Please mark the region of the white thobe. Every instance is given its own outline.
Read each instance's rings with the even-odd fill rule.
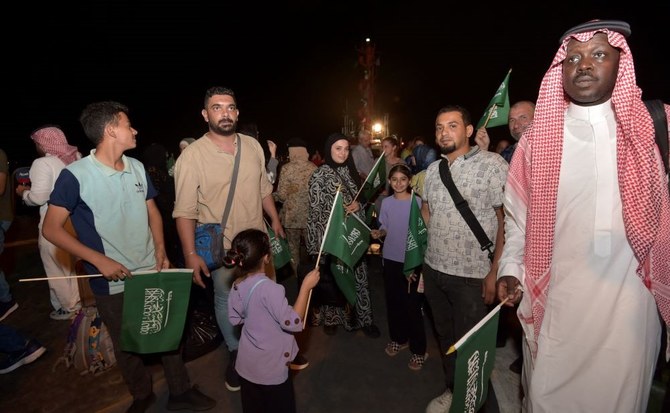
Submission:
[[[566,112],[563,147],[557,202],[556,223],[550,282],[544,317],[538,338],[537,358],[532,361],[526,345],[524,373],[525,395],[524,408],[528,412],[619,413],[645,412],[660,344],[661,325],[653,297],[636,273],[638,264],[625,233],[617,175],[616,154],[616,122],[610,101],[590,108],[570,105]],[[510,251],[519,251],[524,242],[523,226],[506,225],[506,243],[511,242]],[[520,306],[528,305],[529,295],[525,293]]]
[[[31,166],[29,174],[31,182],[31,188],[23,193],[22,199],[27,206],[39,206],[40,220],[38,226],[38,246],[45,273],[49,277],[76,276],[75,259],[68,253],[47,240],[42,234],[42,226],[48,206],[48,202],[50,194],[60,173],[67,166],[57,157],[48,154],[34,160]],[[68,279],[49,279],[50,301],[55,311],[61,309],[72,312],[81,307],[80,296],[76,277]],[[64,226],[73,236],[75,233],[69,218]]]

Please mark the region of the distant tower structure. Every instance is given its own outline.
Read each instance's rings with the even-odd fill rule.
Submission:
[[[358,50],[358,63],[363,70],[363,76],[358,85],[361,105],[358,111],[358,129],[363,129],[370,130],[372,125],[372,117],[374,114],[374,87],[376,76],[376,67],[379,66],[379,61],[376,55],[375,46],[370,38],[366,38],[362,45]]]

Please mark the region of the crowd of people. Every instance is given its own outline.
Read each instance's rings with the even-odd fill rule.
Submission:
[[[329,134],[321,151],[309,152],[307,142],[295,138],[287,141],[288,163],[277,162],[277,145],[269,140],[266,156],[255,124],[238,125],[240,109],[232,89],[217,86],[207,89],[200,112],[207,127],[202,137],[182,140],[173,168],[166,149],[157,143],[146,149],[143,162],[123,154],[137,145],[126,105],[111,101],[90,103],[83,111],[79,121],[95,148],[84,158],[57,126],[42,126],[31,134],[39,155],[30,169],[31,186],[10,187],[6,156],[0,151],[0,252],[13,215],[4,198],[12,189],[27,205],[40,206],[40,254],[47,276],[73,275],[73,256],[82,260],[87,274],[103,274],[89,280],[98,308],[114,344],[115,355],[133,401],[128,412],[145,412],[155,401],[150,375],[141,356],[120,350],[124,281],[138,271],[178,266],[192,269],[194,286],[213,292],[213,310],[229,353],[224,382],[229,391],[240,391],[244,412],[296,412],[291,370],[308,366],[297,344],[305,325],[322,326],[326,334],[359,330],[372,339],[382,336],[373,315],[366,255],[352,267],[356,299],[351,303],[334,288],[326,290],[336,258],[321,250],[336,196],[341,195],[345,212],[364,220],[370,207],[379,211],[371,238],[383,240],[382,261],[389,336],[383,351],[392,358],[409,348],[408,368],[419,371],[428,358],[423,308],[428,308],[439,345],[445,391],[427,402],[426,413],[448,413],[454,393],[456,355],[446,350],[478,323],[498,301],[516,309],[523,334],[516,340],[523,356],[509,368],[522,374],[524,412],[645,412],[662,341],[662,324],[670,322],[670,196],[653,119],[636,84],[632,54],[626,41],[631,31],[626,22],[594,20],[572,28],[561,37],[559,49],[543,79],[536,102],[523,100],[510,105],[508,119],[510,137],[499,141],[492,152],[486,128],[475,131],[469,109],[453,103],[436,111],[434,143],[419,135],[403,146],[394,136],[381,141],[386,184],[369,200],[362,190],[378,159],[371,149],[371,132],[362,128],[354,140],[341,133]],[[217,402],[193,386],[179,351],[160,354],[169,389],[167,409],[210,410]],[[36,341],[0,323],[0,351],[9,354],[0,366],[0,375],[38,359],[46,350]],[[416,202],[426,226],[428,238],[422,269],[406,273],[403,266],[410,210]],[[300,279],[299,295],[291,305],[276,278],[268,230],[290,245],[290,271]],[[70,319],[81,305],[76,283],[60,278],[49,282],[53,319]],[[19,308],[0,270],[0,321]],[[205,256],[203,237],[212,233],[221,240],[221,260]],[[499,412],[496,394],[491,385],[481,412]],[[489,243],[484,247],[472,220]],[[314,289],[314,303],[308,307],[310,290]],[[670,106],[665,105],[665,122],[670,118]]]

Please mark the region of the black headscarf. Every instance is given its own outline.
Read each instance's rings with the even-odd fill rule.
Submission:
[[[349,173],[353,180],[360,189],[362,181],[357,171],[352,157],[349,155],[344,163],[337,163],[332,157],[331,153],[331,149],[335,142],[342,140],[349,140],[346,136],[340,133],[333,133],[328,137],[324,146],[324,155],[325,163],[335,170],[343,165],[347,167],[349,171]]]

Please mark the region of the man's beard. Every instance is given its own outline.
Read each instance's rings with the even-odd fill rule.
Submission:
[[[456,149],[456,145],[454,144],[452,144],[448,146],[441,146],[440,149],[440,153],[443,155],[447,155],[455,151]]]
[[[217,123],[209,122],[209,128],[214,132],[217,134],[224,136],[228,136],[233,135],[236,131],[237,122],[232,120],[231,119],[232,124],[221,126]]]

